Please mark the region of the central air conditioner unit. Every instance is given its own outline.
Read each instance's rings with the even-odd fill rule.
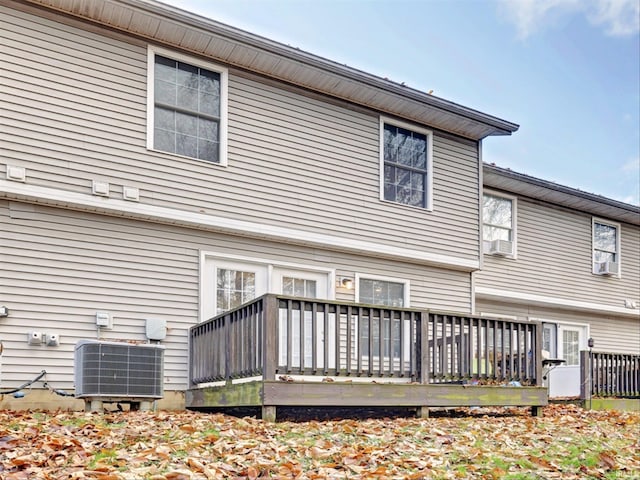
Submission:
[[[599,275],[616,275],[618,272],[618,265],[614,262],[605,261],[603,262],[594,262],[593,273]]]
[[[492,240],[489,244],[488,253],[494,255],[499,255],[504,256],[513,254],[513,242],[505,240]]]
[[[164,357],[164,346],[152,344],[135,344],[86,340],[81,340],[76,344],[74,359],[75,387],[75,397],[80,398],[91,398],[105,400],[152,399],[159,399],[163,397]]]

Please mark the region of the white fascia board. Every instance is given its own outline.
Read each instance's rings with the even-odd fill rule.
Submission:
[[[475,287],[475,296],[478,298],[504,302],[509,303],[527,303],[543,307],[557,308],[598,313],[602,313],[620,316],[640,318],[640,310],[581,301],[560,298],[534,294],[497,289],[486,287]]]
[[[86,211],[108,215],[207,230],[301,245],[313,246],[328,249],[428,265],[469,272],[479,269],[479,260],[473,260],[354,239],[247,221],[158,206],[78,193],[8,181],[0,180],[0,198],[12,199],[64,208]]]

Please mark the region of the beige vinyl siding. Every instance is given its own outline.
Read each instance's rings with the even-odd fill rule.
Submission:
[[[621,278],[592,275],[592,215],[550,206],[523,198],[518,198],[516,223],[517,229],[517,259],[484,255],[484,269],[475,276],[477,286],[599,304],[623,308],[625,299],[640,301],[640,228],[627,224],[621,224]]]
[[[434,158],[433,213],[379,200],[379,114],[335,102],[231,69],[229,81],[229,162],[226,168],[198,161],[146,150],[146,49],[141,44],[124,42],[110,34],[101,35],[0,6],[0,39],[5,46],[0,53],[3,70],[0,76],[0,101],[7,117],[0,138],[3,142],[2,162],[26,167],[27,183],[89,194],[93,178],[112,183],[112,196],[120,199],[122,185],[139,187],[141,203],[217,215],[415,249],[471,260],[478,258],[478,156],[476,143],[434,132],[433,145]]]
[[[637,354],[640,350],[640,319],[616,316],[611,314],[600,314],[585,312],[580,312],[564,309],[554,309],[522,304],[497,302],[478,300],[476,304],[476,312],[517,316],[520,320],[533,319],[548,322],[572,323],[589,325],[589,336],[595,340],[594,351],[611,352]]]
[[[468,273],[374,259],[334,252],[187,229],[18,202],[0,201],[0,257],[2,302],[12,313],[0,323],[0,337],[4,343],[2,388],[20,385],[46,368],[48,381],[57,388],[73,388],[73,349],[79,339],[97,339],[96,311],[108,311],[113,317],[113,330],[101,329],[101,338],[108,340],[126,340],[145,341],[144,328],[146,318],[164,318],[168,325],[165,356],[165,389],[170,390],[186,389],[188,366],[188,328],[198,321],[199,303],[200,256],[202,251],[269,261],[275,264],[292,264],[334,269],[338,275],[381,275],[405,278],[411,282],[412,307],[468,312],[470,308],[470,286]],[[56,333],[62,338],[60,347],[28,346],[27,337],[29,331]],[[340,290],[338,299],[353,300],[353,291]]]

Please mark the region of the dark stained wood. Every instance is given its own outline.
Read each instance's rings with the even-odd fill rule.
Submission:
[[[540,405],[539,390],[530,390],[527,385],[541,386],[541,361],[538,350],[541,344],[541,327],[539,323],[482,318],[464,314],[434,312],[323,300],[305,299],[269,294],[193,327],[189,330],[191,391],[200,391],[196,386],[212,382],[226,382],[226,387],[216,387],[203,402],[212,401],[211,407],[231,405],[234,400],[247,401],[239,392],[249,392],[248,387],[237,387],[233,380],[262,375],[265,383],[264,397],[260,397],[260,407],[287,405],[287,395],[303,395],[288,402],[326,402],[330,405],[371,406],[403,406],[406,401],[413,407],[481,405]],[[627,389],[636,381],[622,366],[621,356],[610,360],[616,365],[609,368],[619,372],[615,380],[617,387]],[[520,381],[524,389],[515,389],[507,385],[512,380]],[[318,382],[320,376],[333,378],[333,382]],[[396,379],[405,379],[407,383],[398,384]],[[314,376],[316,381],[301,381]],[[501,385],[491,388],[483,383]],[[268,407],[264,414],[271,415]],[[354,379],[346,383],[343,378]]]
[[[425,406],[430,407],[492,406],[543,406],[548,404],[547,393],[545,387],[471,386],[439,384],[435,385],[375,383],[363,382],[264,382],[264,404],[295,406],[342,406],[355,407],[359,406],[376,407],[386,406],[413,407]]]
[[[580,355],[581,387],[581,399],[586,400],[596,397],[605,397],[628,398],[640,397],[640,355],[627,354],[608,352],[597,352],[581,351]]]

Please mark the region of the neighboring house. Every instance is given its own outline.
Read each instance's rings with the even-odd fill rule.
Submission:
[[[588,338],[593,339],[593,348],[598,351],[636,354],[640,353],[640,208],[624,203],[490,165],[484,165],[483,215],[484,261],[481,270],[474,274],[476,312],[486,316],[537,320],[543,322],[543,347],[551,357],[564,359],[565,363],[549,373],[550,396],[578,396],[580,391],[579,352],[588,349]]]
[[[266,292],[472,313],[472,273],[480,267],[481,140],[490,135],[510,135],[518,125],[154,1],[0,1],[0,108],[2,113],[0,133],[0,305],[8,307],[9,317],[0,318],[0,337],[4,345],[1,376],[2,390],[19,386],[45,369],[49,386],[71,390],[74,382],[73,356],[76,343],[83,339],[146,341],[146,324],[165,330],[165,405],[179,405],[188,381],[187,328]],[[21,401],[6,396],[0,405],[25,406],[66,399],[34,390]]]

